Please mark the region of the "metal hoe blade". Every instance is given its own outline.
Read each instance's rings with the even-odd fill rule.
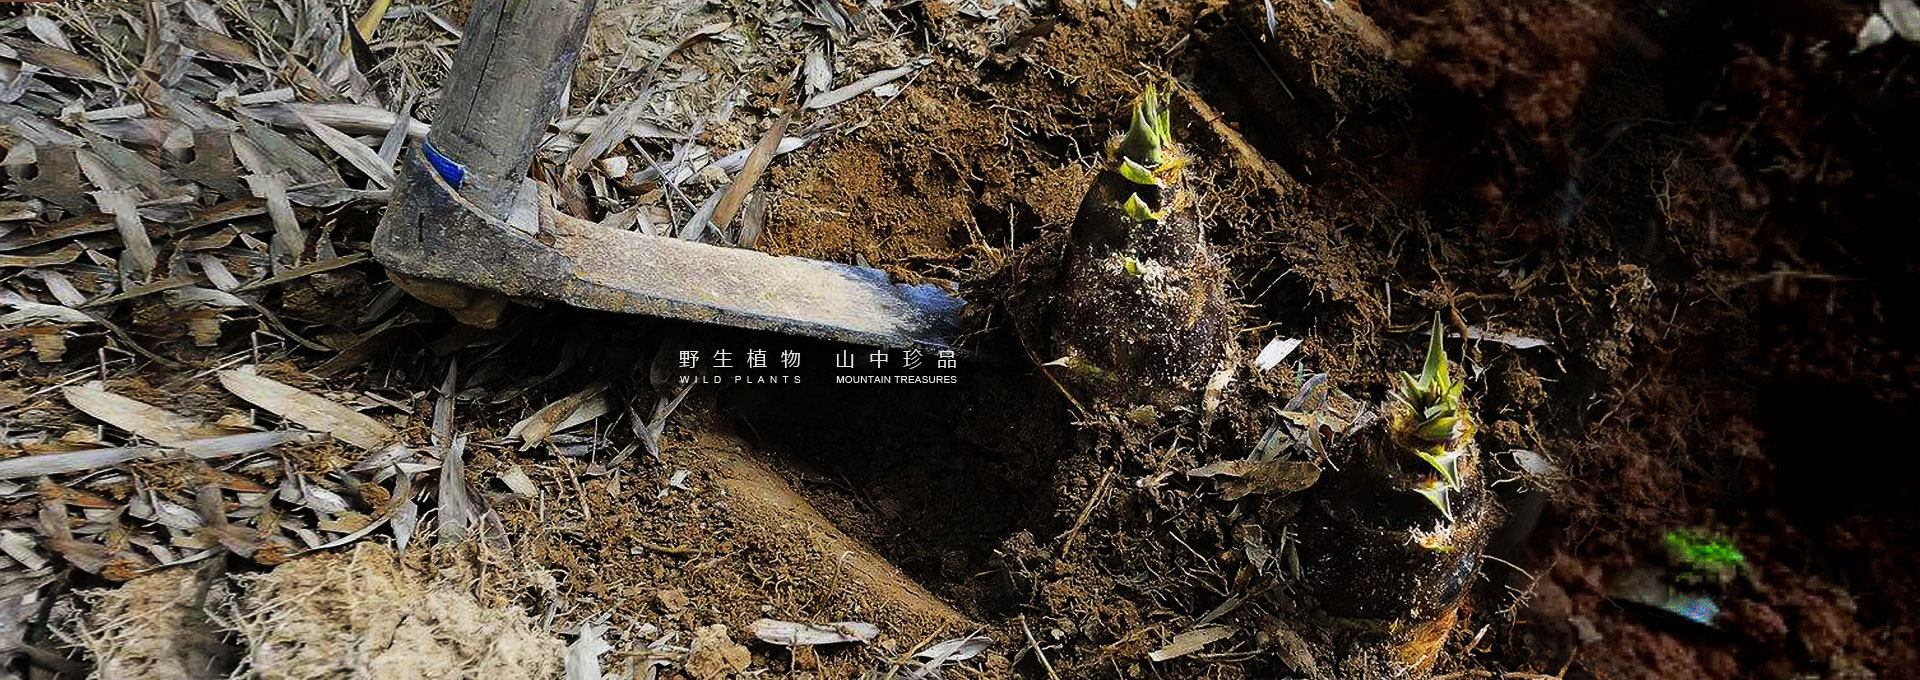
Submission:
[[[535,147],[559,105],[560,85],[569,77],[594,0],[479,0],[442,96],[443,114],[424,144],[403,154],[399,185],[374,239],[374,257],[392,271],[409,276],[450,282],[511,296],[544,299],[590,309],[657,316],[888,347],[947,346],[963,303],[939,285],[901,285],[877,270],[605,228],[537,205],[537,192],[527,192],[525,178]]]

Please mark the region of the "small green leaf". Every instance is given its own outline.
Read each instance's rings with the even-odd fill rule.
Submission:
[[[1150,170],[1129,158],[1123,158],[1119,171],[1122,176],[1133,183],[1146,186],[1161,186],[1161,182]]]
[[[1136,277],[1140,277],[1144,275],[1143,271],[1139,262],[1134,257],[1125,257],[1123,260],[1123,267],[1127,273]]]
[[[1045,367],[1060,367],[1079,374],[1098,378],[1104,376],[1107,372],[1099,366],[1076,355],[1070,354],[1041,365]]]
[[[1126,214],[1137,222],[1148,222],[1158,220],[1161,216],[1153,212],[1151,208],[1136,194],[1131,194],[1123,207]]]
[[[1429,420],[1422,423],[1416,433],[1420,438],[1430,441],[1440,442],[1453,440],[1455,433],[1455,429],[1461,419],[1453,416],[1446,416]]]
[[[1685,528],[1671,531],[1663,537],[1671,562],[1679,569],[1675,579],[1716,584],[1724,584],[1746,567],[1746,559],[1730,537],[1702,529]]]
[[[1449,487],[1458,487],[1457,469],[1458,453],[1435,455],[1422,451],[1417,451],[1416,455],[1426,462],[1441,475],[1441,483]]]
[[[1397,376],[1399,380],[1399,396],[1406,400],[1412,406],[1412,400],[1417,396],[1418,388],[1418,381],[1414,376],[1404,371],[1400,371]]]
[[[1437,482],[1413,489],[1420,494],[1441,511],[1444,517],[1451,522],[1453,518],[1449,502],[1450,498],[1449,487]]]

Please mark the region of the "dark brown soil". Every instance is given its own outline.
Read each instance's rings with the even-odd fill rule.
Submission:
[[[792,176],[782,212],[856,216],[832,222],[833,247],[787,250],[820,256],[886,248],[915,221],[941,226],[948,250],[982,272],[1027,260],[1006,250],[1064,229],[1088,165],[1118,112],[1153,68],[1188,77],[1207,107],[1182,110],[1180,134],[1200,151],[1211,238],[1233,258],[1233,286],[1249,309],[1243,350],[1276,336],[1304,337],[1302,363],[1361,393],[1378,394],[1387,371],[1412,365],[1411,329],[1436,308],[1454,325],[1546,339],[1553,349],[1514,350],[1484,341],[1468,348],[1488,451],[1524,448],[1554,455],[1568,475],[1544,506],[1508,497],[1518,514],[1494,552],[1520,568],[1488,564],[1488,587],[1456,634],[1488,633],[1470,657],[1451,645],[1452,663],[1592,677],[1899,677],[1916,651],[1905,582],[1893,565],[1914,563],[1894,538],[1915,528],[1892,512],[1906,488],[1825,452],[1871,450],[1911,408],[1910,324],[1891,310],[1909,299],[1910,259],[1885,230],[1915,177],[1911,135],[1893,121],[1916,112],[1907,45],[1846,58],[1844,44],[1814,42],[1858,17],[1837,6],[1772,7],[1750,19],[1709,7],[1539,3],[1389,3],[1365,8],[1397,42],[1406,95],[1286,97],[1259,57],[1284,57],[1232,8],[1195,5],[1127,12],[1067,8],[1057,22],[995,55],[983,72],[936,70],[922,95],[875,114],[852,158],[913,139],[912,157],[940,158],[946,184],[924,195],[886,199],[931,208],[904,226],[890,213],[862,221],[868,200],[813,191],[842,177],[824,168]],[[1153,488],[1161,474],[1245,448],[1267,423],[1238,413],[1202,449],[1178,436],[1158,444],[1084,436],[1053,465],[1052,517],[1006,543],[1001,559],[1066,554],[1039,571],[1015,570],[1030,618],[1063,623],[1069,639],[1051,661],[1078,674],[1126,664],[1224,597],[1201,576],[1122,577],[1127,565],[1153,560],[1166,571],[1221,569],[1210,556],[1233,546],[1194,488]],[[1755,563],[1754,581],[1729,597],[1725,633],[1697,631],[1621,608],[1601,596],[1605,574],[1656,561],[1662,531],[1692,524],[1728,528]],[[1140,665],[1137,671],[1234,677],[1264,662]],[[1235,389],[1250,406],[1286,396],[1290,381],[1260,379]],[[946,227],[962,180],[978,225]],[[1009,325],[989,312],[978,317],[989,343]],[[1396,80],[1329,77],[1331,87]],[[1157,55],[1128,66],[1111,54]],[[1599,633],[1583,646],[1576,625]],[[998,278],[975,290],[991,300]],[[816,152],[830,166],[842,150]]]

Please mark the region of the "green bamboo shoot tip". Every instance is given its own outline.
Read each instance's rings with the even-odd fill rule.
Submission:
[[[1172,144],[1170,115],[1169,108],[1171,99],[1172,87],[1170,82],[1164,90],[1157,90],[1151,83],[1134,103],[1131,123],[1119,146],[1120,155],[1147,168],[1157,168],[1165,159],[1165,152]]]
[[[1430,337],[1430,345],[1423,367],[1420,383],[1422,390],[1432,390],[1437,386],[1443,386],[1448,377],[1448,368],[1443,346],[1441,315],[1436,310]]]
[[[1460,399],[1465,383],[1455,381],[1451,376],[1445,352],[1440,314],[1436,313],[1430,337],[1429,347],[1419,377],[1401,371],[1397,377],[1398,384],[1397,396],[1411,412],[1406,433],[1420,440],[1439,443],[1453,441],[1465,420]]]

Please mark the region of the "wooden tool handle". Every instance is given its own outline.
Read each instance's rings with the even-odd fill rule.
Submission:
[[[449,76],[442,89],[428,143],[433,152],[461,169],[459,180],[453,182],[466,198],[499,217],[509,213],[538,144],[558,110],[581,48],[583,36],[598,0],[478,0],[474,5]]]

